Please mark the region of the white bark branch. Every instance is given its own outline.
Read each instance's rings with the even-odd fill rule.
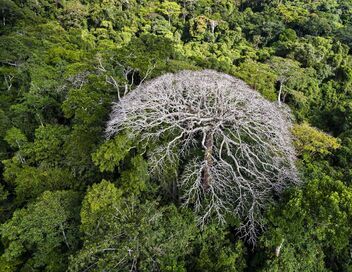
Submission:
[[[147,143],[158,143],[156,147],[148,152],[151,172],[155,174],[162,174],[165,162],[174,163],[181,158],[186,164],[178,182],[184,205],[191,205],[199,215],[199,224],[205,224],[210,217],[216,216],[220,222],[224,222],[226,214],[231,213],[243,220],[240,230],[254,244],[258,232],[262,226],[261,219],[263,208],[271,202],[274,192],[281,192],[285,187],[299,182],[295,165],[295,151],[292,144],[289,115],[282,112],[283,108],[262,98],[259,93],[251,89],[242,81],[230,76],[206,69],[205,71],[185,71],[174,74],[167,74],[143,84],[114,104],[106,132],[109,138],[123,130],[129,131],[132,137]],[[195,155],[194,149],[203,150],[203,156]]]

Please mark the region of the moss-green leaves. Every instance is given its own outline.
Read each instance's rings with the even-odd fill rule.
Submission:
[[[93,162],[98,166],[101,171],[108,171],[112,172],[116,166],[118,166],[121,160],[123,160],[133,146],[132,140],[126,135],[120,134],[114,138],[102,144],[96,152],[92,156]]]
[[[298,124],[293,127],[292,131],[296,139],[294,143],[295,146],[300,155],[307,154],[311,156],[317,156],[321,155],[322,156],[331,154],[332,151],[340,147],[339,140],[317,129],[312,127],[307,123],[303,123],[299,125]]]

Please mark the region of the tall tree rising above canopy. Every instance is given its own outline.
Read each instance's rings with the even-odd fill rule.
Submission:
[[[176,165],[182,161],[183,168],[179,170],[178,185],[184,205],[193,207],[199,216],[199,223],[203,224],[210,218],[215,216],[220,222],[225,222],[228,215],[233,215],[241,219],[240,229],[250,242],[255,243],[258,231],[261,227],[261,214],[266,205],[272,200],[273,196],[292,184],[298,184],[299,180],[295,165],[295,153],[290,132],[291,123],[289,116],[282,107],[266,100],[258,93],[250,88],[242,81],[228,75],[210,70],[202,71],[184,71],[173,74],[166,74],[143,84],[114,104],[107,128],[108,138],[122,131],[134,140],[144,143],[148,147],[147,151],[151,172],[160,175],[167,164]]]

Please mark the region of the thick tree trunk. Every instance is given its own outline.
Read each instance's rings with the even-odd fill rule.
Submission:
[[[213,143],[213,134],[212,132],[208,132],[205,139],[205,151],[204,156],[205,166],[203,170],[202,177],[202,182],[203,188],[204,190],[208,190],[211,182],[211,174],[210,176],[211,170],[210,171],[211,168],[213,163],[212,159]]]

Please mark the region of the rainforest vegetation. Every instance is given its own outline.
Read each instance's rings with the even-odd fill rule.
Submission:
[[[123,271],[207,272],[240,271],[352,271],[352,0],[174,0],[0,0],[0,272]],[[155,123],[147,121],[142,113],[152,114],[153,109],[168,110],[170,104],[152,104],[175,87],[171,81],[180,73],[184,76],[178,81],[193,88],[181,93],[180,99],[193,95],[193,103],[181,103],[179,109],[187,118],[194,113],[193,106],[199,102],[198,109],[217,105],[216,112],[232,109],[232,96],[217,96],[228,86],[222,82],[240,79],[248,85],[238,93],[244,96],[239,113],[249,119],[237,119],[237,115],[228,115],[232,124],[245,120],[241,138],[249,145],[237,152],[231,146],[236,136],[227,127],[223,127],[224,142],[208,137],[209,119],[204,124],[203,135],[190,133],[189,143],[186,136],[190,129],[199,130],[193,123],[177,123],[178,130],[167,130],[167,124],[154,115]],[[225,164],[215,172],[219,182],[238,180],[226,171],[238,162],[247,165],[246,184],[281,184],[274,193],[265,186],[259,188],[271,195],[254,210],[246,207],[255,200],[249,193],[224,184],[217,203],[221,203],[223,197],[237,199],[244,209],[261,218],[252,234],[244,227],[251,218],[235,212],[237,204],[222,212],[220,220],[212,208],[200,224],[199,217],[212,202],[207,191],[213,188],[209,165],[216,167],[216,161],[210,161],[211,152],[220,154],[217,158]],[[278,156],[295,153],[293,169],[295,182],[284,183],[277,171],[272,175],[263,174],[269,161],[271,169],[276,169],[281,162]],[[219,87],[210,106],[206,103],[207,92],[196,87],[206,83],[202,78],[205,68]],[[184,187],[179,184],[183,179],[188,184],[207,181],[204,195],[195,192],[185,199]],[[198,178],[192,176],[188,166],[193,157],[204,158],[205,165]],[[261,146],[255,146],[264,123],[274,136]],[[275,136],[281,141],[277,152],[271,153],[264,146],[274,146]],[[161,165],[152,162],[159,161],[164,153],[171,158]],[[251,101],[244,93],[248,88],[248,93],[256,92]],[[161,84],[157,89],[150,89],[149,82]],[[272,107],[285,111],[282,119]],[[223,159],[221,149],[227,145],[228,151]],[[277,128],[282,122],[286,117],[288,126]],[[182,144],[193,147],[183,152]],[[138,123],[128,123],[139,115]],[[252,163],[253,156],[263,165]],[[252,108],[243,108],[246,100]],[[119,123],[125,120],[123,129],[119,129]],[[153,107],[146,107],[149,98]],[[213,115],[217,122],[223,118]],[[194,99],[201,94],[204,100]],[[155,91],[160,89],[160,98]]]

